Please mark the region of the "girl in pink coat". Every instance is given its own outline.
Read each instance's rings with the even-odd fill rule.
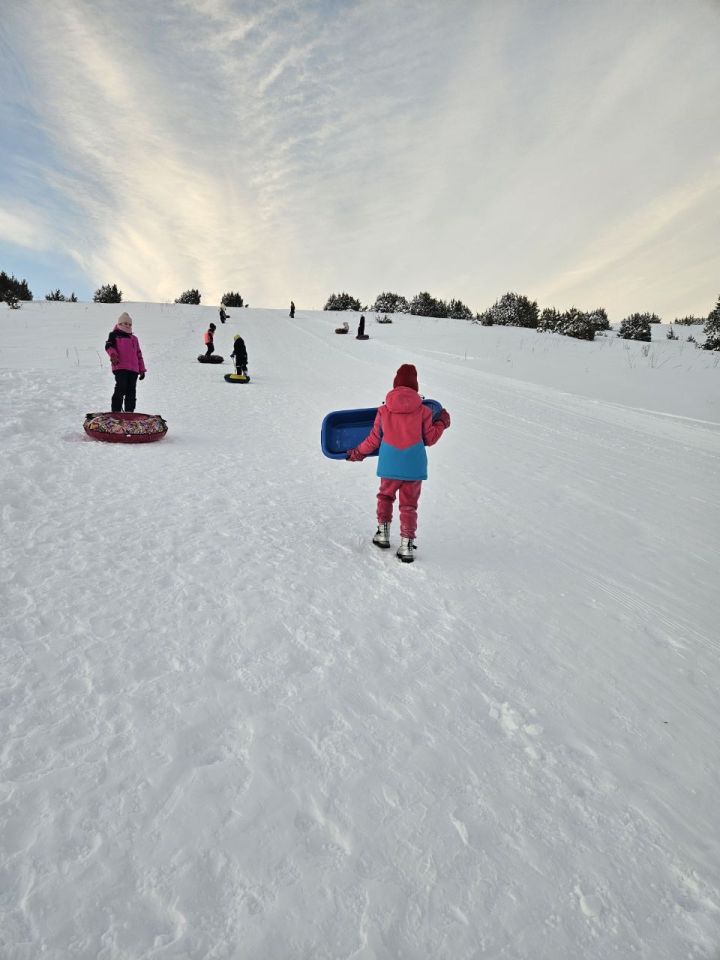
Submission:
[[[146,370],[138,339],[132,332],[133,321],[127,313],[123,312],[109,335],[105,346],[115,378],[115,388],[111,401],[111,411],[116,412],[123,411],[123,403],[125,412],[134,412],[136,404],[136,384],[138,379],[143,380]]]
[[[396,494],[399,498],[401,544],[396,555],[402,562],[413,562],[417,521],[417,507],[423,480],[427,478],[427,456],[425,448],[436,443],[450,424],[450,414],[443,408],[433,423],[431,410],[424,405],[418,391],[417,371],[414,365],[404,364],[398,370],[393,381],[393,389],[387,394],[385,403],[378,408],[372,430],[368,437],[346,455],[346,460],[359,461],[379,449],[377,475],[381,478],[377,499],[377,513],[378,529],[372,541],[380,548],[390,548],[389,531]]]

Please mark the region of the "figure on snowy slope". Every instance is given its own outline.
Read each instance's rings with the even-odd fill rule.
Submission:
[[[243,339],[239,334],[234,336],[234,343],[233,350],[230,356],[234,358],[237,375],[247,376],[247,370],[248,360],[246,347]]]
[[[208,329],[204,335],[204,342],[207,347],[205,357],[210,357],[214,352],[214,331],[216,330],[216,326],[214,323],[210,323]]]
[[[377,474],[381,479],[377,499],[377,513],[378,529],[372,542],[382,548],[389,548],[389,531],[395,498],[399,494],[401,544],[396,554],[401,561],[408,563],[413,561],[417,523],[417,507],[423,480],[427,478],[427,456],[425,447],[434,445],[450,425],[450,414],[443,408],[434,423],[431,410],[423,404],[418,389],[417,371],[414,365],[404,364],[397,370],[392,389],[387,395],[384,404],[379,407],[369,436],[345,456],[348,461],[360,461],[379,448]]]
[[[115,377],[115,388],[111,401],[111,412],[119,412],[123,410],[123,403],[125,412],[134,412],[136,404],[136,386],[138,378],[144,380],[146,369],[138,340],[132,331],[133,320],[124,311],[120,316],[114,328],[108,336],[105,349],[110,359],[112,371]]]

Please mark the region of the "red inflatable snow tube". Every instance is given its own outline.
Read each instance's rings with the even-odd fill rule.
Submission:
[[[84,429],[88,436],[95,440],[109,442],[132,443],[143,443],[152,442],[162,439],[166,434],[168,429],[167,424],[162,416],[131,412],[108,412],[103,413],[87,413],[84,425]]]

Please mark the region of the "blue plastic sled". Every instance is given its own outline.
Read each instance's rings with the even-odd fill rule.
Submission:
[[[354,448],[370,434],[378,407],[347,410],[334,411],[327,414],[323,420],[321,428],[321,443],[322,451],[326,457],[333,459],[345,459],[347,451]],[[435,400],[429,399],[424,399],[423,404],[431,409],[434,422],[442,409],[442,404]],[[377,456],[377,452],[370,456]]]

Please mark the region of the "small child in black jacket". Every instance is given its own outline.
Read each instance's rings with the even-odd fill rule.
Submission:
[[[246,376],[248,360],[246,347],[243,338],[239,335],[235,335],[233,350],[230,356],[234,358],[237,374]]]

